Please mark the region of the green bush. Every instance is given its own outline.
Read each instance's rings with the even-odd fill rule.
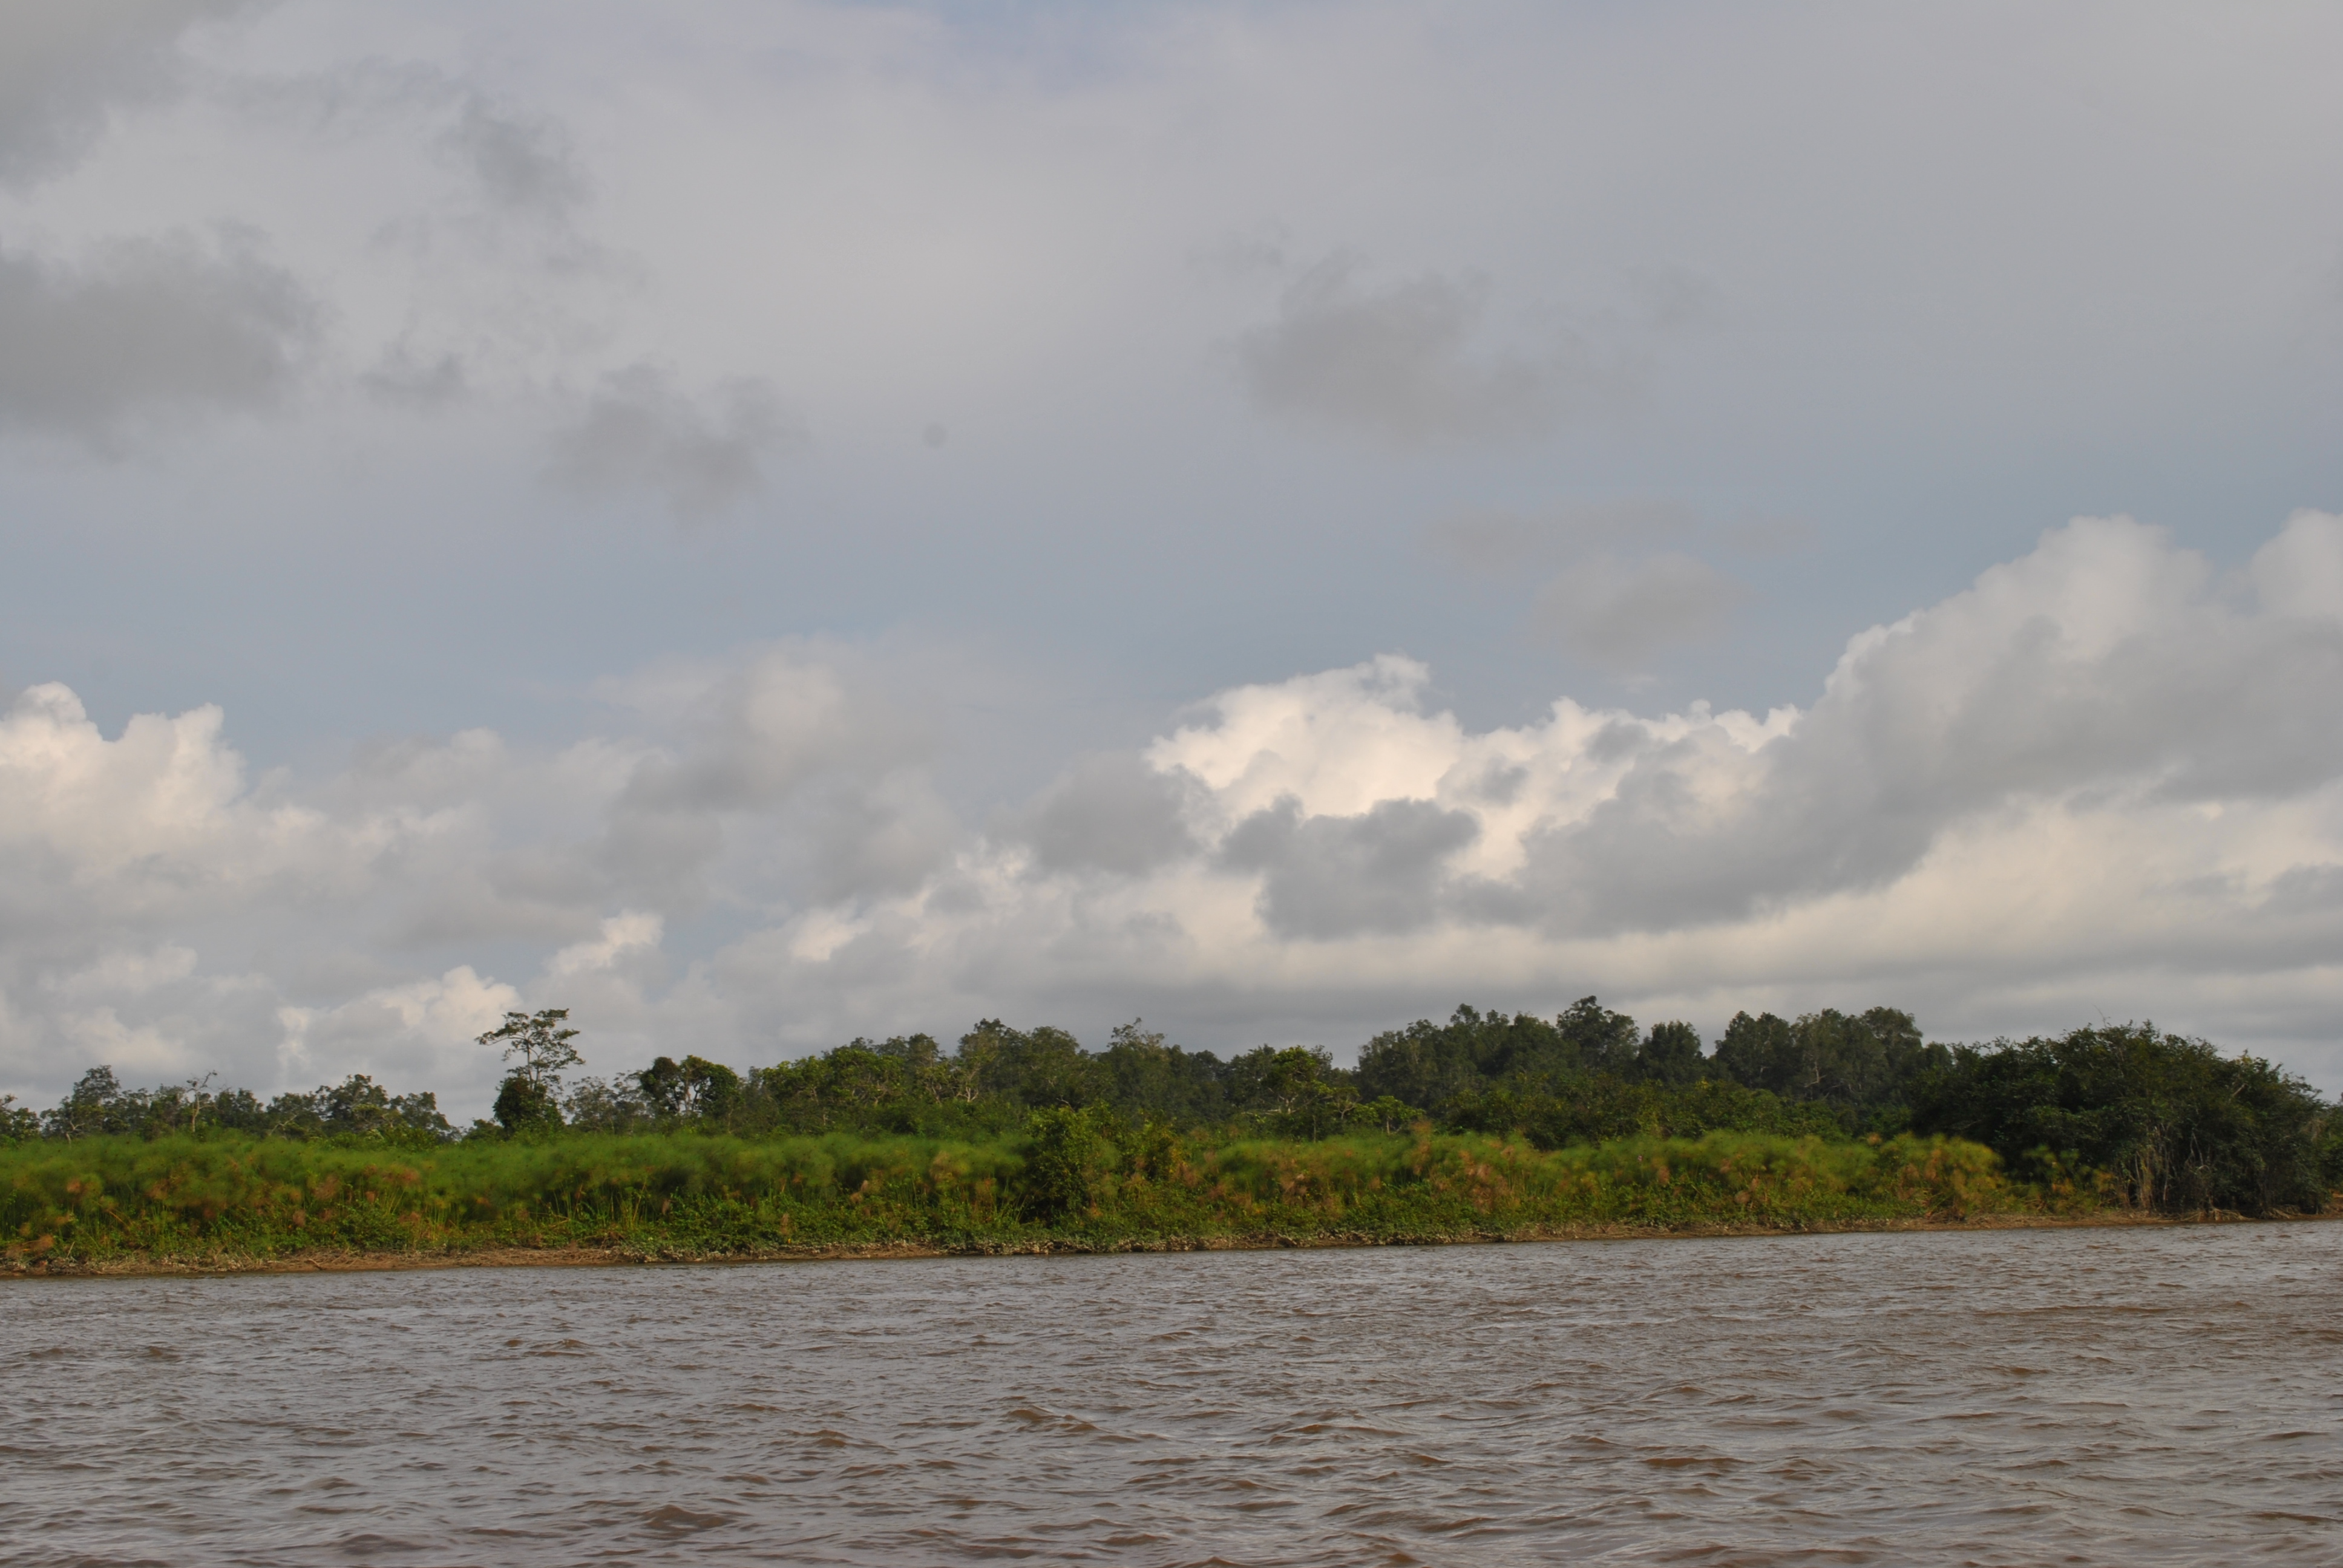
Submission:
[[[1697,1139],[1634,1138],[1548,1151],[1523,1139],[1484,1135],[1353,1133],[1319,1140],[1195,1140],[1158,1121],[1127,1125],[1092,1110],[1036,1112],[1023,1135],[982,1142],[834,1134],[759,1140],[679,1132],[462,1141],[426,1150],[371,1150],[327,1142],[230,1137],[96,1138],[0,1149],[0,1231],[14,1260],[265,1259],[306,1251],[445,1252],[494,1246],[610,1248],[640,1256],[746,1255],[895,1241],[981,1251],[1041,1244],[1085,1247],[1189,1245],[1220,1237],[1408,1241],[1587,1228],[1805,1227],[1943,1219],[2046,1205],[2043,1194],[2007,1186],[1990,1151],[1957,1141],[1908,1137],[1869,1143],[1716,1131]]]

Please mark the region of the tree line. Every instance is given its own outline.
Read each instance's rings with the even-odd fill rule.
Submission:
[[[149,1091],[123,1088],[108,1068],[94,1069],[48,1113],[0,1103],[0,1138],[225,1132],[282,1138],[399,1142],[696,1131],[754,1137],[840,1131],[1026,1140],[1039,1155],[1097,1135],[1144,1139],[1149,1129],[1299,1140],[1417,1127],[1520,1135],[1544,1150],[1637,1136],[1694,1138],[1715,1131],[1875,1140],[1906,1132],[1958,1136],[1993,1148],[2013,1177],[2142,1207],[2180,1211],[2318,1211],[2343,1184],[2343,1118],[2303,1080],[2269,1062],[2137,1023],[1967,1046],[1930,1043],[1903,1010],[1735,1015],[1710,1050],[1691,1024],[1666,1020],[1647,1029],[1588,996],[1554,1018],[1459,1007],[1443,1024],[1423,1020],[1373,1037],[1346,1069],[1322,1048],[1262,1046],[1228,1058],[1176,1045],[1135,1020],[1092,1051],[1064,1030],[980,1020],[949,1050],[928,1033],[851,1041],[825,1053],[744,1072],[692,1053],[607,1078],[573,1075],[584,1064],[565,1010],[511,1014],[480,1039],[509,1062],[490,1120],[456,1130],[427,1092],[395,1096],[366,1076],[268,1100],[201,1081]]]

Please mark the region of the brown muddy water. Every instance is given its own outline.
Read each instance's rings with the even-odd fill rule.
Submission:
[[[2343,1224],[1880,1234],[1333,1251],[41,1282],[0,1285],[5,1412],[0,1556],[12,1564],[911,1563],[1018,1560],[1167,1563],[2338,1563],[2343,1553]]]

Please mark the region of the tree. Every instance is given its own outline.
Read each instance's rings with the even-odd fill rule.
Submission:
[[[1701,1078],[1704,1062],[1701,1039],[1694,1026],[1682,1020],[1654,1024],[1635,1058],[1636,1075],[1644,1081],[1671,1085],[1689,1085]]]
[[[1556,1026],[1579,1071],[1591,1073],[1604,1072],[1624,1076],[1633,1068],[1640,1038],[1634,1018],[1604,1008],[1594,995],[1582,998],[1556,1019]]]
[[[1792,1097],[1810,1082],[1793,1025],[1769,1011],[1754,1018],[1745,1010],[1735,1014],[1716,1045],[1714,1060],[1721,1072],[1745,1086]]]
[[[37,1137],[40,1130],[40,1116],[29,1108],[18,1105],[13,1094],[0,1093],[0,1144],[11,1144]]]
[[[2079,1029],[2063,1037],[1956,1047],[1919,1075],[1913,1099],[1915,1130],[1966,1137],[1989,1145],[2020,1175],[2047,1180],[2079,1168],[2101,1172],[2128,1203],[2185,1213],[2216,1207],[2258,1214],[2285,1209],[2316,1212],[2329,1201],[2319,1145],[2328,1111],[2310,1084],[2258,1058],[2225,1056],[2208,1041],[2165,1033],[2144,1023]]]
[[[1099,1055],[1105,1097],[1119,1107],[1151,1117],[1182,1122],[1218,1120],[1225,1109],[1222,1065],[1211,1051],[1189,1052],[1136,1020],[1111,1030],[1108,1050]]]
[[[1903,1103],[1922,1070],[1949,1060],[1943,1047],[1926,1045],[1909,1012],[1876,1006],[1855,1017],[1830,1009],[1802,1015],[1793,1023],[1768,1013],[1754,1019],[1745,1012],[1735,1015],[1719,1042],[1714,1061],[1723,1073],[1749,1087],[1765,1089],[1788,1099],[1873,1109]]]
[[[1091,1081],[1093,1061],[1071,1033],[1046,1025],[1029,1031],[1010,1028],[996,1019],[982,1020],[960,1040],[958,1059],[972,1090],[981,1094],[995,1095],[1031,1107],[1084,1104],[1098,1097]]]
[[[515,1070],[503,1080],[492,1110],[496,1120],[507,1131],[518,1131],[526,1127],[554,1128],[562,1124],[558,1102],[550,1088]]]
[[[680,1064],[663,1055],[656,1058],[651,1067],[633,1075],[642,1096],[657,1116],[673,1120],[722,1121],[739,1108],[744,1092],[741,1080],[732,1068],[689,1054]]]
[[[1321,1047],[1278,1047],[1263,1045],[1235,1058],[1230,1064],[1228,1092],[1232,1101],[1242,1108],[1266,1111],[1282,1132],[1314,1139],[1340,1127],[1358,1098],[1348,1075],[1333,1066],[1329,1053]]]
[[[64,1102],[43,1116],[46,1136],[69,1141],[78,1137],[136,1131],[143,1122],[146,1099],[141,1092],[124,1090],[111,1067],[103,1065],[88,1069],[72,1088]]]
[[[1577,1045],[1554,1023],[1525,1012],[1510,1017],[1501,1010],[1485,1013],[1468,1004],[1460,1004],[1443,1026],[1422,1019],[1405,1029],[1378,1034],[1362,1050],[1355,1075],[1359,1092],[1368,1100],[1388,1096],[1436,1113],[1500,1081],[1549,1083],[1578,1076],[1584,1070]]]
[[[632,1131],[654,1119],[654,1110],[639,1091],[639,1075],[624,1075],[615,1082],[590,1076],[579,1079],[567,1091],[562,1106],[566,1123],[572,1128],[606,1133]]]
[[[580,1031],[565,1027],[568,1009],[548,1009],[531,1015],[516,1011],[506,1013],[503,1025],[477,1038],[484,1046],[501,1042],[503,1060],[520,1061],[500,1085],[495,1106],[496,1119],[510,1131],[526,1125],[558,1125],[560,1074],[584,1060],[571,1042]]]
[[[557,1085],[562,1071],[582,1063],[582,1055],[568,1042],[580,1035],[578,1030],[563,1026],[569,1011],[566,1009],[549,1009],[532,1015],[508,1011],[503,1025],[477,1038],[483,1046],[503,1042],[503,1060],[521,1059],[515,1073],[544,1087]]]

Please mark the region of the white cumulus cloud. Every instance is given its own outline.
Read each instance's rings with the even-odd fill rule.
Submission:
[[[1089,755],[972,831],[941,803],[936,734],[848,650],[791,644],[712,665],[660,665],[608,689],[638,731],[533,750],[481,731],[367,749],[329,780],[249,779],[214,709],[137,719],[107,739],[62,687],[32,688],[0,721],[0,1080],[37,1097],[98,1060],[146,1078],[217,1070],[265,1090],[365,1070],[477,1111],[497,1070],[470,1041],[509,1007],[572,1006],[596,1071],[684,1048],[750,1064],[866,1033],[954,1029],[984,1013],[1091,1027],[1141,1012],[1202,1045],[1302,1037],[1347,1050],[1373,1029],[1466,1000],[1549,1009],[1584,994],[1715,1029],[1735,1008],[1905,1004],[1942,1037],[2140,1016],[2272,1052],[2336,1084],[2343,965],[2343,518],[2300,513],[2239,572],[2224,575],[2157,529],[2121,518],[2077,520],[1947,599],[1855,637],[1809,706],[1640,714],[1561,699],[1531,723],[1477,730],[1431,702],[1429,668],[1402,656],[1221,692],[1144,749]]]

